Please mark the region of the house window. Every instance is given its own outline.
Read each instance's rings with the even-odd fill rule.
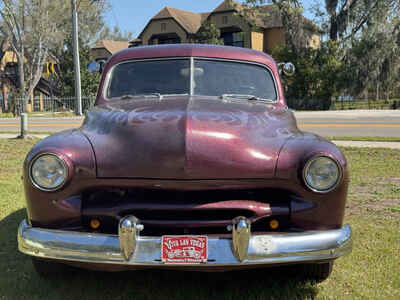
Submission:
[[[161,31],[166,31],[166,23],[161,23]]]
[[[181,43],[181,40],[179,36],[175,33],[168,33],[170,34],[165,33],[164,34],[160,34],[154,35],[149,39],[148,43],[149,45],[152,44],[152,45],[159,44],[174,44]]]
[[[181,43],[181,41],[179,37],[176,37],[172,38],[164,38],[166,39],[160,38],[158,41],[159,44],[176,44]]]
[[[228,22],[228,16],[223,16],[222,19],[222,24],[227,24]]]
[[[244,33],[242,32],[227,32],[221,34],[221,37],[224,41],[224,45],[234,46],[239,47],[244,47]]]

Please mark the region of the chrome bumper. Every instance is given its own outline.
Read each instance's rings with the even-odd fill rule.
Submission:
[[[212,266],[256,265],[331,260],[351,252],[352,244],[352,233],[349,224],[337,230],[311,231],[295,233],[259,235],[249,235],[241,238],[242,231],[240,220],[233,227],[233,239],[210,236],[208,238],[208,262],[193,266],[199,267]],[[119,235],[114,235],[63,231],[38,228],[29,226],[25,220],[20,223],[18,231],[18,245],[21,252],[30,255],[44,258],[83,262],[162,267],[164,264],[161,260],[161,238],[141,236],[133,229],[133,244],[127,252],[126,241],[120,241],[120,237],[126,235],[126,230],[120,230]],[[180,264],[178,266],[188,266]]]

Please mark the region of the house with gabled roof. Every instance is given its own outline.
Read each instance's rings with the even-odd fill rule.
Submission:
[[[19,88],[17,65],[17,57],[15,53],[12,49],[7,40],[0,40],[0,112],[6,112],[10,109],[9,105],[11,101],[8,98],[8,91]],[[46,68],[50,63],[53,69],[51,73],[55,72],[54,71],[55,60],[50,54],[40,79],[29,98],[27,105],[27,112],[32,112],[36,106],[39,110],[43,110],[43,97],[48,96],[59,95],[60,91],[53,85],[50,79],[51,74]],[[34,103],[35,99],[36,99],[38,103]]]
[[[200,28],[203,21],[207,18],[208,14],[195,13],[170,7],[166,7],[152,17],[138,37],[141,40],[143,45],[180,43],[185,43],[193,41],[197,32]]]
[[[105,60],[112,55],[117,52],[124,49],[128,48],[130,44],[126,41],[101,40],[97,43],[91,48],[92,55],[97,59],[95,60]]]
[[[251,24],[241,17],[242,4],[233,0],[223,0],[213,11],[202,13],[197,13],[169,7],[165,7],[152,17],[135,40],[130,41],[129,47],[134,47],[144,45],[181,43],[191,43],[196,41],[196,35],[205,22],[209,22],[215,25],[221,31],[221,38],[225,45],[244,47],[266,52],[271,52],[275,46],[285,43],[284,30],[281,18],[278,10],[272,5],[267,5],[261,6],[261,13],[254,16]],[[304,18],[305,24],[304,30],[306,34],[305,46],[316,48],[320,45],[320,38],[321,30],[310,21]],[[96,51],[100,47],[94,46]],[[93,53],[96,58],[99,56]]]

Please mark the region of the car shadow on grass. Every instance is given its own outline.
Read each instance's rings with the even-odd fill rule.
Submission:
[[[290,267],[270,268],[229,272],[208,273],[158,270],[145,270],[113,273],[89,271],[75,269],[67,273],[60,273],[49,279],[43,279],[38,276],[31,265],[31,258],[18,252],[16,235],[18,226],[21,220],[25,218],[25,208],[11,214],[0,221],[0,299],[118,299],[311,299],[315,298],[319,290],[315,283],[302,281],[296,274],[296,268]]]

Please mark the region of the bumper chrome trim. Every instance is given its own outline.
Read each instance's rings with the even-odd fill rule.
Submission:
[[[232,230],[232,248],[234,256],[241,262],[246,258],[248,254],[248,250],[251,237],[251,222],[244,217],[238,217],[233,219]]]
[[[289,263],[326,260],[337,258],[351,252],[352,246],[352,232],[348,224],[338,230],[312,231],[294,233],[259,235],[251,235],[246,257],[240,262],[232,250],[232,239],[209,236],[208,241],[208,260],[205,264],[191,265],[197,267],[216,266],[255,265]],[[44,258],[83,262],[117,264],[122,265],[163,267],[161,259],[161,237],[151,237],[141,236],[137,237],[135,251],[127,261],[121,252],[120,243],[118,235],[113,235],[93,233],[73,232],[38,228],[29,226],[26,220],[22,220],[18,230],[18,247],[21,252],[30,255]],[[188,266],[181,264],[177,264],[176,266]]]
[[[139,224],[139,220],[133,216],[126,216],[120,220],[118,228],[118,233],[121,253],[126,261],[129,261],[135,252],[137,240],[139,236],[140,231],[143,230],[143,225]]]

